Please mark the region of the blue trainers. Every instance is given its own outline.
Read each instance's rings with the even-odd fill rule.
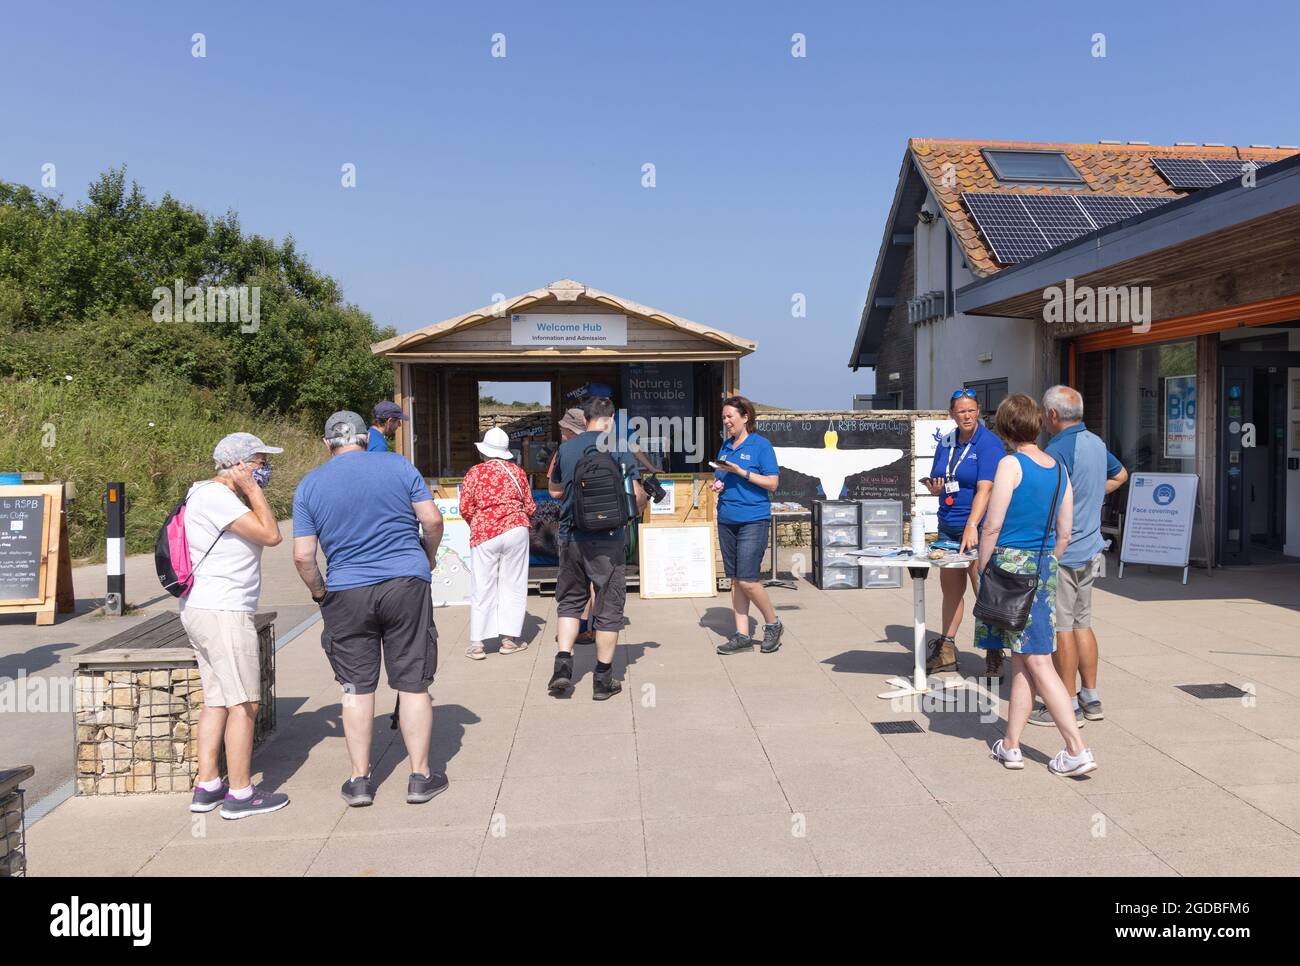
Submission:
[[[375,786],[370,774],[362,777],[349,780],[342,785],[341,794],[345,802],[351,807],[363,807],[371,805],[374,800]]]
[[[286,794],[264,792],[253,785],[252,793],[248,798],[238,799],[227,792],[219,814],[224,819],[235,820],[255,815],[276,811],[288,805],[290,800]]]
[[[211,791],[204,790],[196,783],[190,808],[190,812],[203,813],[209,812],[219,807],[223,802],[226,794],[229,790],[228,784],[223,781],[218,789]]]

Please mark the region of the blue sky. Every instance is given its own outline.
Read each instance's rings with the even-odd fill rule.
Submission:
[[[348,298],[402,332],[566,276],[759,341],[759,351],[742,364],[742,387],[760,401],[788,406],[848,408],[853,393],[871,391],[870,376],[846,365],[908,136],[1094,141],[1100,138],[1278,144],[1300,142],[1300,71],[1293,50],[1300,23],[1294,4],[1260,3],[1234,10],[1186,4],[1054,3],[570,3],[554,3],[256,3],[14,4],[5,13],[0,44],[0,178],[39,187],[42,163],[56,163],[59,192],[76,202],[99,171],[122,163],[152,198],[167,192],[213,213],[236,209],[246,229],[279,238],[291,232],[314,265],[341,280]],[[344,162],[357,164],[357,188],[339,186]],[[807,58],[790,56],[794,32],[807,35]],[[791,318],[793,294],[806,295],[807,319]],[[207,57],[190,56],[194,32],[206,34]],[[642,164],[656,165],[657,187],[641,187]],[[506,58],[490,56],[494,33],[506,35]],[[1107,57],[1090,56],[1096,32],[1106,34]]]

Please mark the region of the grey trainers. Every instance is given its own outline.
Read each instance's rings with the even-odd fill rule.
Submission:
[[[755,643],[754,639],[737,631],[723,643],[717,646],[716,653],[726,655],[752,650]]]
[[[427,802],[448,788],[450,782],[445,775],[430,772],[429,776],[416,773],[410,775],[408,780],[407,803],[416,804]]]
[[[772,653],[778,650],[781,645],[780,639],[784,629],[784,626],[779,617],[774,624],[763,624],[764,636],[760,647],[761,653]]]
[[[1043,726],[1055,726],[1055,722],[1047,708],[1043,705],[1036,705],[1031,713],[1028,723]],[[1076,725],[1080,728],[1084,726],[1085,722],[1084,714],[1081,708],[1076,708],[1075,713]]]
[[[343,798],[348,805],[352,807],[370,806],[373,802],[375,789],[372,777],[368,775],[360,778],[350,779],[342,785],[341,792]]]
[[[207,791],[203,789],[196,783],[190,808],[190,812],[203,813],[209,812],[221,806],[229,789],[228,784],[223,781],[218,789],[213,791]]]
[[[244,799],[238,799],[227,792],[219,813],[223,819],[236,820],[254,815],[272,812],[281,809],[289,804],[288,795],[281,793],[267,793],[253,786],[251,795]]]
[[[1087,702],[1080,696],[1080,707],[1084,718],[1088,720],[1104,720],[1103,704],[1098,700]]]

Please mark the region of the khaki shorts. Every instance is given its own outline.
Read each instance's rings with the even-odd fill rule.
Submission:
[[[249,702],[258,702],[261,696],[260,667],[258,639],[252,613],[248,612],[184,608],[181,613],[181,620],[196,653],[200,677],[204,690],[204,704],[210,707],[230,707]]]
[[[1095,560],[1091,560],[1079,568],[1059,567],[1057,575],[1056,604],[1056,631],[1068,631],[1091,628],[1091,596],[1095,570]]]

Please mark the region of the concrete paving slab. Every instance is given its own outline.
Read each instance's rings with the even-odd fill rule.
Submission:
[[[781,875],[814,875],[820,872],[808,838],[795,836],[795,822],[788,811],[755,815],[661,820],[647,819],[645,823],[645,849],[649,874],[660,876],[677,875],[700,876],[736,875],[760,876]]]
[[[332,838],[325,843],[305,873],[310,876],[467,876],[474,873],[485,833],[481,830],[454,830],[430,832],[385,832],[361,836]]]
[[[489,835],[485,838],[476,871],[476,875],[497,876],[545,875],[552,876],[585,875],[618,876],[640,876],[646,873],[646,861],[641,822],[637,821],[614,821],[566,825],[506,826],[500,836]]]
[[[961,875],[989,864],[980,851],[938,803],[928,803],[830,811],[809,811],[806,815],[807,838],[821,871],[826,874]]]
[[[1219,788],[1204,789],[1171,789],[1121,793],[1085,793],[1089,803],[1109,817],[1111,827],[1118,826],[1152,851],[1162,855],[1174,852],[1205,851],[1262,846],[1287,846],[1300,844],[1300,835],[1233,795]]]

